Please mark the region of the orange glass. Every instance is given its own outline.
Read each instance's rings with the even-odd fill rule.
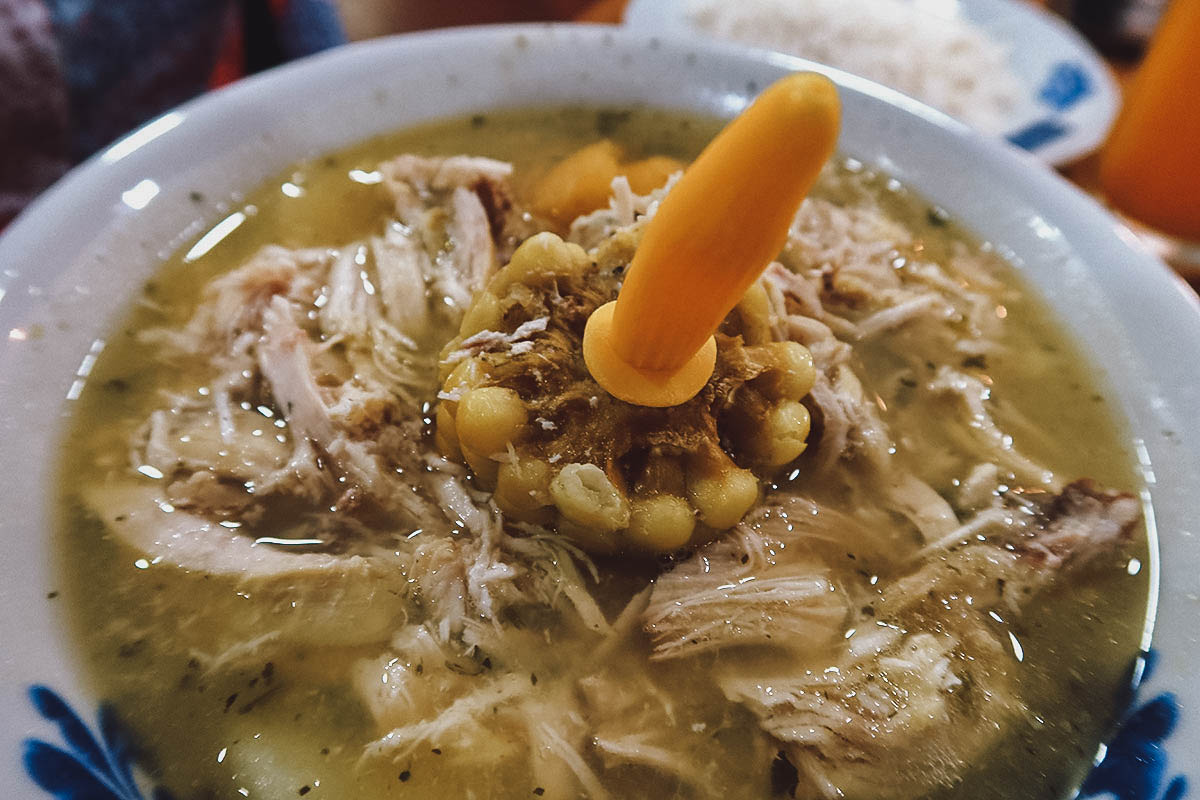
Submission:
[[[1124,106],[1100,158],[1100,182],[1113,206],[1165,233],[1192,241],[1200,241],[1200,0],[1172,0],[1159,25],[1143,63],[1128,90]]]

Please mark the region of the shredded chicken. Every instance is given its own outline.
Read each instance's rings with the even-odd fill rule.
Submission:
[[[868,196],[807,200],[793,222],[786,246],[759,282],[769,314],[755,330],[735,312],[718,335],[724,360],[692,431],[679,409],[647,411],[556,381],[555,365],[581,369],[576,344],[588,309],[614,295],[646,224],[674,183],[640,196],[619,176],[608,207],[575,220],[569,234],[580,271],[603,272],[604,284],[585,299],[547,266],[538,295],[501,269],[537,224],[513,202],[509,164],[484,158],[399,156],[379,166],[382,192],[394,211],[375,234],[330,250],[269,247],[207,285],[188,322],[139,332],[141,340],[158,343],[180,378],[160,392],[128,441],[128,465],[80,489],[84,505],[141,563],[222,589],[179,620],[179,635],[210,677],[235,676],[251,660],[288,653],[328,653],[362,710],[364,740],[350,743],[358,779],[378,772],[389,786],[420,768],[468,786],[484,768],[498,795],[616,798],[643,786],[647,794],[699,798],[768,795],[773,759],[796,767],[795,797],[912,798],[954,784],[1028,716],[1014,676],[1015,623],[1042,591],[1063,589],[1131,538],[1141,514],[1135,497],[1064,479],[1031,457],[1037,427],[992,395],[987,359],[1005,357],[1003,304],[1010,292],[993,272],[989,253],[954,241],[935,251]],[[587,428],[622,490],[655,459],[639,492],[684,496],[699,445],[737,455],[724,428],[756,440],[741,403],[780,377],[746,354],[788,340],[811,351],[816,383],[801,401],[813,420],[808,450],[764,479],[762,501],[728,532],[705,527],[689,547],[657,562],[593,561],[537,511],[506,516],[480,475],[437,452],[430,429],[437,402],[458,403],[464,390],[437,375],[471,360],[529,403],[532,385],[545,395],[531,409],[524,449],[538,448],[557,472],[572,431]],[[459,330],[464,309],[501,278],[513,302],[488,329]],[[512,465],[523,455],[513,443],[486,459]],[[945,418],[938,427],[916,423],[933,412]]]
[[[394,626],[406,616],[402,575],[393,559],[381,551],[368,555],[340,555],[321,551],[322,539],[250,538],[239,530],[173,507],[153,488],[128,485],[89,488],[83,497],[109,529],[154,568],[173,567],[212,577],[256,601],[246,605],[232,591],[201,609],[188,622],[196,648],[214,656],[235,643],[258,637],[272,644],[356,645],[387,640]]]
[[[987,410],[986,402],[990,396],[990,390],[978,379],[956,370],[943,366],[929,385],[930,391],[950,396],[959,403],[966,414],[967,423],[965,429],[993,454],[998,463],[1009,468],[1019,481],[1052,489],[1059,488],[1054,474],[1024,456],[1015,448],[1012,437],[1001,430]]]
[[[849,615],[846,603],[834,604],[818,625],[795,627],[786,622],[804,597],[792,598],[783,607],[768,593],[746,595],[743,586],[789,580],[792,570],[777,554],[802,550],[821,530],[802,522],[828,513],[816,506],[765,513],[734,536],[704,548],[658,580],[645,619],[646,629],[658,640],[657,656],[682,656],[751,644],[793,654],[791,671],[764,670],[762,661],[750,658],[726,659],[718,669],[721,690],[759,716],[765,730],[782,742],[809,789],[827,797],[886,797],[953,783],[965,767],[986,752],[1023,708],[1002,665],[1013,662],[995,619],[1014,619],[1036,594],[1068,571],[1078,569],[1130,538],[1140,517],[1137,501],[1129,495],[1103,491],[1079,481],[1049,500],[1028,502],[1016,497],[1007,515],[986,511],[929,546],[938,551],[919,560],[916,570],[881,583],[848,588],[859,610]],[[748,637],[741,618],[760,613],[772,622]],[[803,658],[835,637],[845,640],[823,661]],[[747,596],[758,600],[750,609],[733,602]],[[664,644],[663,620],[675,622]],[[822,580],[820,571],[806,576],[809,581]]]
[[[761,645],[806,650],[822,647],[841,632],[848,611],[846,598],[833,583],[827,566],[797,544],[767,537],[745,525],[736,536],[725,537],[705,547],[657,580],[646,614],[646,628],[655,640],[654,658],[677,658],[732,645]]]
[[[164,474],[171,503],[195,513],[249,524],[263,517],[266,501],[292,497],[367,516],[381,511],[416,529],[437,512],[435,503],[410,478],[423,470],[418,398],[431,395],[434,362],[419,341],[458,322],[443,304],[430,304],[425,290],[466,298],[496,265],[492,223],[475,186],[494,203],[507,196],[508,165],[483,159],[405,157],[381,166],[401,219],[386,225],[382,234],[335,251],[265,248],[245,265],[210,283],[192,319],[180,328],[161,328],[143,334],[166,344],[177,362],[194,361],[210,374],[198,395],[172,397],[169,406],[152,413],[133,451],[134,466],[146,466]],[[107,517],[114,510],[99,491],[94,496]],[[447,245],[454,253],[449,262],[439,255]]]

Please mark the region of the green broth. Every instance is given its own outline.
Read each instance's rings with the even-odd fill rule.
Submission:
[[[461,797],[472,776],[448,775],[438,767],[441,752],[421,752],[392,772],[357,768],[362,747],[377,735],[359,701],[344,685],[349,663],[373,653],[363,648],[308,648],[232,670],[208,671],[171,635],[198,602],[238,614],[238,592],[211,584],[206,575],[156,571],[105,531],[83,508],[76,491],[80,481],[127,468],[127,441],[158,401],[154,387],[173,384],[182,375],[135,334],[149,327],[183,323],[191,314],[202,286],[270,242],[290,247],[338,246],[373,232],[387,219],[391,207],[377,186],[360,180],[390,155],[469,153],[513,161],[518,196],[556,160],[603,135],[619,141],[631,157],[661,153],[689,161],[719,128],[719,121],[666,112],[567,108],[511,111],[437,122],[388,135],[298,165],[246,196],[241,208],[248,220],[201,257],[187,260],[187,247],[167,261],[107,344],[76,407],[75,422],[63,452],[59,493],[61,528],[57,541],[64,593],[87,673],[99,696],[108,698],[136,732],[139,750],[152,774],[183,800],[232,797]],[[1132,557],[1146,564],[1145,541],[1140,540],[1086,574],[1087,582],[1072,592],[1046,591],[1011,629],[1025,649],[1015,679],[1035,723],[1017,726],[995,757],[938,797],[1059,799],[1075,788],[1115,713],[1128,668],[1142,634],[1147,591],[1146,568],[1131,577],[1124,564]],[[1139,487],[1126,437],[1094,375],[1040,302],[1023,290],[1005,309],[1009,339],[1005,357],[986,363],[1007,420],[1032,420],[1029,430],[1018,427],[1025,452],[1062,475],[1092,477],[1105,485],[1135,492]],[[765,744],[748,713],[724,698],[706,673],[713,659],[645,665],[649,643],[636,637],[627,656],[674,697],[678,730],[715,729],[714,752],[724,753],[713,790],[739,797],[764,797],[771,793],[771,775],[755,766]],[[909,191],[889,191],[882,176],[849,176],[846,184],[824,193],[867,192],[886,198],[883,205],[934,251],[945,238],[971,239]],[[936,441],[937,415],[895,412],[888,420],[917,445],[900,447],[898,458],[937,489],[948,491],[947,477],[920,449],[921,440]],[[610,614],[652,575],[653,564],[626,574],[618,560],[600,562],[604,578],[594,594]],[[867,389],[894,405],[895,360],[881,343],[861,348],[859,372]],[[621,797],[692,797],[686,783],[651,779],[636,770],[614,770],[611,791]],[[478,797],[525,797],[535,790],[522,770],[484,766]],[[558,642],[563,652],[587,658],[579,643]]]

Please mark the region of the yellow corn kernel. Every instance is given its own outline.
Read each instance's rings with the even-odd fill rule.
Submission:
[[[460,461],[462,457],[455,424],[454,414],[444,401],[439,403],[436,414],[435,445],[442,454],[453,460]]]
[[[621,151],[613,141],[605,139],[577,150],[554,166],[534,187],[531,206],[535,212],[565,226],[577,217],[605,206],[611,193],[611,182],[618,173]]]
[[[552,502],[549,491],[549,486],[552,476],[552,468],[545,460],[534,458],[525,458],[501,464],[498,470],[494,498],[501,511],[511,515],[520,515],[547,506]]]
[[[465,313],[460,324],[459,337],[465,338],[484,330],[494,330],[498,328],[503,316],[503,308],[499,299],[495,294],[485,290],[477,295]]]
[[[450,392],[456,389],[469,389],[481,383],[487,374],[486,367],[482,359],[471,357],[452,365],[440,362],[439,371],[449,371],[441,380],[445,391]],[[448,403],[452,414],[457,411],[457,401],[447,401],[443,400],[442,403]]]
[[[779,373],[779,392],[781,397],[798,401],[810,392],[815,382],[816,372],[811,353],[804,345],[793,341],[775,342],[770,345],[775,361],[775,366]]]
[[[797,400],[784,400],[769,410],[764,420],[763,428],[757,441],[759,458],[766,466],[777,467],[787,464],[803,453],[807,446],[807,437],[810,431],[811,419],[808,409]]]
[[[683,497],[665,494],[632,500],[629,524],[626,535],[631,543],[641,549],[662,553],[673,552],[688,543],[695,528],[695,512]]]
[[[598,267],[604,271],[612,270],[619,267],[623,269],[627,267],[635,254],[640,235],[640,230],[627,228],[619,230],[609,237],[600,242],[592,252],[594,260]]]
[[[549,275],[557,276],[577,274],[591,263],[587,253],[579,244],[566,241],[553,233],[542,232],[523,242],[520,248],[524,250],[523,258],[535,266],[538,272]]]
[[[659,155],[645,158],[622,166],[619,171],[626,176],[633,191],[638,194],[647,194],[654,190],[663,186],[671,175],[684,170],[685,166],[681,161],[667,156]]]
[[[527,239],[517,248],[508,264],[497,272],[488,283],[488,291],[502,297],[513,284],[537,284],[558,276],[578,274],[591,262],[586,252],[577,244],[565,241],[554,233],[541,232]]]
[[[699,512],[704,523],[717,530],[727,529],[737,524],[758,500],[758,481],[752,472],[737,467],[730,462],[723,468],[714,469],[711,462],[689,472],[688,491],[689,500]]]
[[[493,490],[496,484],[499,463],[488,454],[482,453],[466,446],[462,446],[460,441],[460,446],[463,459],[474,473],[480,488],[486,490]]]
[[[612,532],[626,527],[629,523],[630,511],[628,502],[610,480],[603,470],[593,464],[581,464],[575,463],[564,466],[550,483],[550,495],[564,518],[580,526],[603,532]]]
[[[743,342],[748,345],[756,345],[771,341],[769,302],[766,290],[761,281],[755,281],[748,289],[736,307],[741,323]]]
[[[487,386],[467,390],[460,399],[455,416],[456,429],[460,444],[465,453],[468,449],[486,457],[504,451],[509,443],[518,441],[526,426],[527,410],[517,393],[510,389],[494,386]]]

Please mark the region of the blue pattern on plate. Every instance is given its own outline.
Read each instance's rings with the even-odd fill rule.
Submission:
[[[1093,92],[1091,79],[1085,69],[1077,62],[1059,62],[1053,66],[1049,75],[1038,92],[1038,97],[1043,103],[1060,112],[1068,109]]]
[[[1173,731],[1179,719],[1179,705],[1174,693],[1163,692],[1129,712],[1119,726],[1116,734],[1108,746],[1104,758],[1092,771],[1081,788],[1081,797],[1109,796],[1118,800],[1181,800],[1188,795],[1188,780],[1181,774],[1168,780],[1168,758],[1164,743]],[[1158,655],[1152,650],[1142,655],[1140,669],[1135,669],[1136,681],[1133,691],[1152,673]]]
[[[1057,118],[1049,117],[1035,122],[1005,136],[1009,142],[1028,151],[1032,151],[1046,144],[1063,136],[1070,131],[1070,127]]]
[[[56,725],[66,745],[65,749],[38,739],[27,739],[24,743],[24,766],[30,777],[42,788],[59,800],[147,800],[133,777],[129,739],[109,706],[101,705],[98,715],[99,739],[94,735],[80,718],[58,694],[44,686],[36,685],[29,688],[31,702],[42,717]],[[171,795],[164,789],[155,789],[151,795],[152,800],[171,800]]]
[[[24,766],[34,781],[58,800],[147,800],[133,777],[129,740],[109,706],[101,705],[98,716],[99,740],[95,737],[80,718],[60,696],[45,686],[32,686],[28,694],[40,715],[58,727],[68,749],[34,739],[25,740]],[[1176,726],[1180,714],[1177,698],[1171,693],[1162,693],[1126,714],[1104,756],[1082,785],[1079,798],[1110,797],[1114,800],[1184,800],[1188,795],[1188,781],[1181,773],[1168,780],[1168,756],[1164,744]],[[1139,656],[1132,688],[1135,695],[1139,684],[1152,673],[1156,658],[1154,650]],[[155,788],[149,800],[174,800],[165,789]]]
[[[1033,151],[1068,134],[1072,128],[1060,115],[1094,92],[1092,79],[1082,65],[1069,61],[1057,62],[1036,94],[1041,103],[1050,107],[1055,113],[1031,123],[1006,135],[1008,142],[1029,151]]]

